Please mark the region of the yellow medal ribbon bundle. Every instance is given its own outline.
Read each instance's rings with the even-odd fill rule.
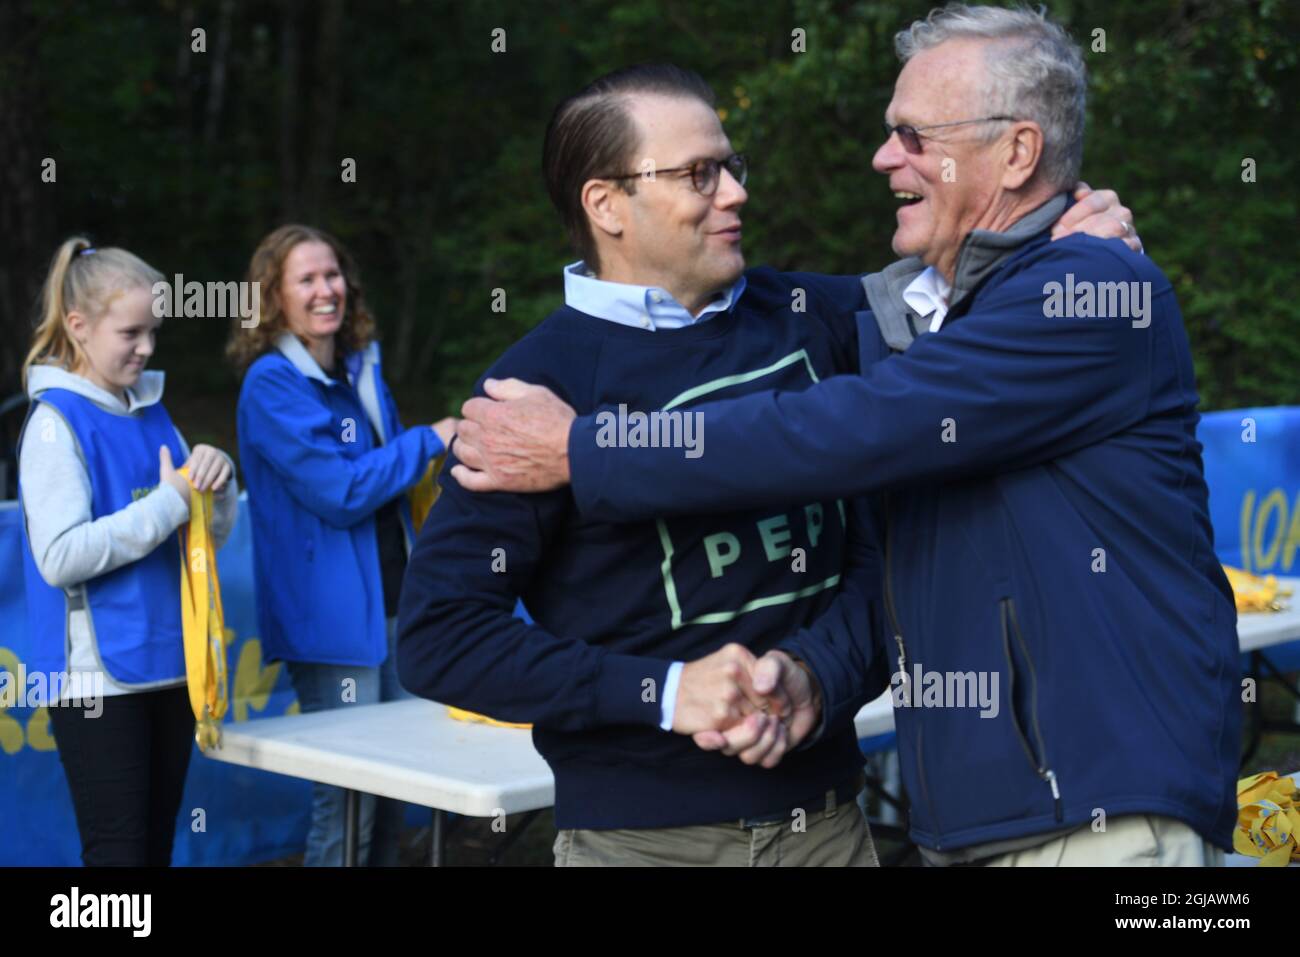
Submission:
[[[181,598],[184,650],[189,698],[196,721],[196,740],[202,752],[220,746],[221,734],[220,727],[228,706],[227,670],[224,633],[224,616],[220,592],[215,546],[211,531],[213,496],[211,491],[201,492],[191,486],[191,519],[180,531],[181,561]],[[182,468],[180,472],[188,477],[188,469]]]
[[[1240,854],[1260,858],[1259,865],[1285,867],[1291,861],[1300,861],[1300,795],[1293,777],[1280,777],[1276,771],[1268,771],[1238,780],[1239,817],[1233,835],[1234,849]]]
[[[1290,597],[1293,591],[1280,587],[1276,576],[1270,575],[1262,577],[1225,564],[1223,567],[1234,593],[1237,612],[1274,612],[1282,610],[1285,606],[1281,599]]]
[[[414,530],[419,533],[441,490],[435,479],[445,460],[445,452],[435,457],[430,463],[424,475],[418,483],[409,490],[410,503]]]

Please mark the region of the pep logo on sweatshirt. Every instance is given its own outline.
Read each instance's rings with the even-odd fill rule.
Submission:
[[[847,519],[842,501],[809,503],[779,510],[765,509],[719,515],[658,519],[656,524],[664,556],[661,568],[665,596],[674,629],[694,624],[724,623],[753,610],[803,600],[838,585],[844,557]],[[807,351],[801,349],[766,367],[695,386],[666,404],[665,409],[770,390],[802,391],[819,381]]]

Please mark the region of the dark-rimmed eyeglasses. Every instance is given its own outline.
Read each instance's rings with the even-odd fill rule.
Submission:
[[[747,158],[742,154],[733,154],[722,160],[710,158],[698,160],[686,166],[664,169],[650,169],[643,172],[595,177],[599,179],[607,179],[616,181],[639,178],[652,179],[663,174],[689,174],[692,186],[701,196],[710,197],[716,193],[720,180],[720,170],[725,167],[739,185],[744,186],[747,179]]]
[[[921,135],[922,131],[992,121],[1016,121],[1015,117],[1000,115],[981,118],[927,125],[918,127],[906,124],[891,126],[887,121],[883,124],[887,139],[895,133],[899,135],[900,141],[907,152],[913,154],[920,154],[923,149],[922,139],[928,138]]]

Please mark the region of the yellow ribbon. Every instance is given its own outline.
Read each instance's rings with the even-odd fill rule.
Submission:
[[[431,461],[423,477],[409,492],[413,525],[416,532],[420,530],[439,495],[441,490],[437,484],[435,478],[445,459],[445,453],[437,456]]]
[[[1300,797],[1294,777],[1279,777],[1276,771],[1268,771],[1238,780],[1239,817],[1233,835],[1233,845],[1237,853],[1260,858],[1259,866],[1283,867],[1293,860],[1300,861]]]
[[[211,532],[213,497],[212,491],[201,492],[191,486],[191,515],[189,523],[180,530],[181,564],[181,599],[184,649],[189,697],[196,721],[196,740],[202,752],[221,745],[220,727],[228,706],[228,685],[224,633],[224,616],[221,598],[215,546]],[[178,470],[188,478],[188,468]]]
[[[1225,565],[1223,567],[1234,593],[1237,612],[1281,611],[1286,605],[1280,600],[1291,596],[1292,590],[1280,588],[1276,576],[1272,575],[1261,577],[1231,566]]]
[[[447,709],[450,717],[456,720],[474,723],[482,723],[493,726],[500,727],[528,729],[532,727],[532,724],[511,723],[497,720],[489,717],[448,705]]]

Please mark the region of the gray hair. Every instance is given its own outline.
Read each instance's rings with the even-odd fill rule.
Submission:
[[[1060,189],[1072,188],[1079,178],[1083,151],[1086,105],[1086,69],[1080,49],[1062,27],[1047,20],[1045,13],[1024,8],[1010,9],[954,3],[936,10],[895,35],[895,49],[903,64],[919,52],[953,39],[974,39],[991,41],[985,49],[985,75],[981,97],[988,115],[1008,115],[1035,122],[1043,131],[1044,145],[1039,168],[1044,179]]]

